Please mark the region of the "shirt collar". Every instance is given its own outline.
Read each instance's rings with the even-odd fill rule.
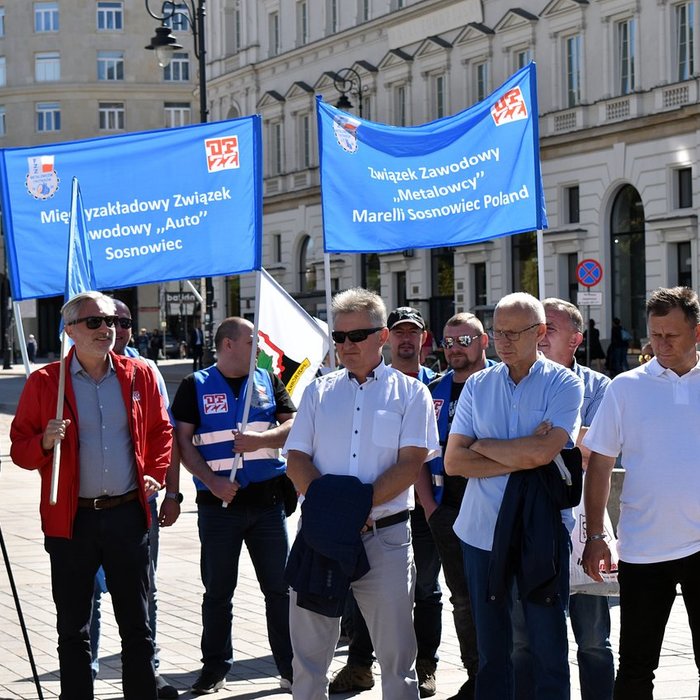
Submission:
[[[672,370],[661,366],[656,357],[654,357],[645,364],[643,369],[652,376],[658,377],[669,373],[675,377],[679,376]],[[690,370],[688,374],[700,371],[700,356],[696,355],[696,365]]]
[[[383,377],[387,370],[387,367],[385,363],[383,357],[379,363],[372,371],[368,373],[366,378],[369,379],[379,380]],[[346,369],[346,372],[348,379],[356,380],[356,376],[351,372]]]
[[[80,363],[77,356],[77,353],[74,352],[71,361],[70,367],[70,371],[72,375],[82,374],[85,376],[89,376]],[[109,366],[107,374],[114,372],[114,366],[112,356],[109,352],[107,357]]]

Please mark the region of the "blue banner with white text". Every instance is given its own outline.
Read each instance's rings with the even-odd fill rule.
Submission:
[[[409,127],[396,127],[367,121],[339,110],[317,98],[325,252],[387,252],[407,249],[462,245],[547,227],[539,158],[536,70],[533,62],[515,74],[486,99],[457,114],[424,125]]]
[[[13,300],[20,300],[63,294],[66,276],[72,177],[79,179],[85,217],[86,233],[98,289],[107,289],[174,280],[241,273],[261,268],[262,207],[261,118],[254,116],[234,120],[25,148],[13,148],[0,150],[0,174],[4,231]]]

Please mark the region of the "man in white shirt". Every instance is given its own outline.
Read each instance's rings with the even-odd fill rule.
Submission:
[[[647,318],[650,340],[655,357],[645,364],[614,378],[583,442],[591,451],[584,491],[588,538],[583,557],[584,571],[595,580],[601,580],[600,563],[609,572],[611,554],[604,537],[603,516],[609,495],[611,471],[620,452],[626,473],[622,491],[618,539],[621,620],[619,662],[614,695],[615,700],[652,700],[654,672],[658,666],[665,627],[676,595],[676,585],[681,585],[694,643],[696,665],[700,666],[700,470],[697,463],[700,452],[700,368],[696,346],[700,339],[700,305],[696,293],[687,287],[655,289],[647,303]]]
[[[382,696],[394,700],[415,700],[419,697],[415,669],[416,645],[412,617],[415,577],[408,512],[413,506],[412,488],[422,464],[440,448],[431,397],[425,385],[383,364],[381,347],[387,342],[386,310],[381,297],[358,287],[335,295],[331,309],[336,349],[344,368],[317,379],[304,393],[294,425],[285,446],[288,473],[302,495],[322,474],[349,475],[373,486],[372,508],[361,538],[371,570],[350,584],[358,605],[368,625],[382,674]],[[294,657],[293,697],[297,700],[325,700],[329,697],[327,673],[340,632],[340,618],[329,617],[298,606],[295,591],[290,601],[290,627]]]

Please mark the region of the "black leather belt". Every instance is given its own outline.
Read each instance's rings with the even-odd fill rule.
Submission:
[[[133,490],[122,495],[116,496],[103,496],[95,498],[78,498],[78,507],[85,508],[89,508],[95,510],[109,509],[137,499],[138,497],[138,490]]]
[[[385,528],[394,525],[405,522],[409,520],[409,510],[405,510],[374,521],[374,528],[379,529]],[[373,528],[365,526],[361,532],[363,533],[368,532]]]

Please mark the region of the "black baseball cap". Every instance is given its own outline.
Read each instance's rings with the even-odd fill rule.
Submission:
[[[398,307],[389,314],[387,321],[387,326],[390,330],[396,325],[400,323],[410,323],[418,326],[421,330],[425,330],[425,323],[422,316],[419,311],[411,307],[406,306],[402,307]]]

